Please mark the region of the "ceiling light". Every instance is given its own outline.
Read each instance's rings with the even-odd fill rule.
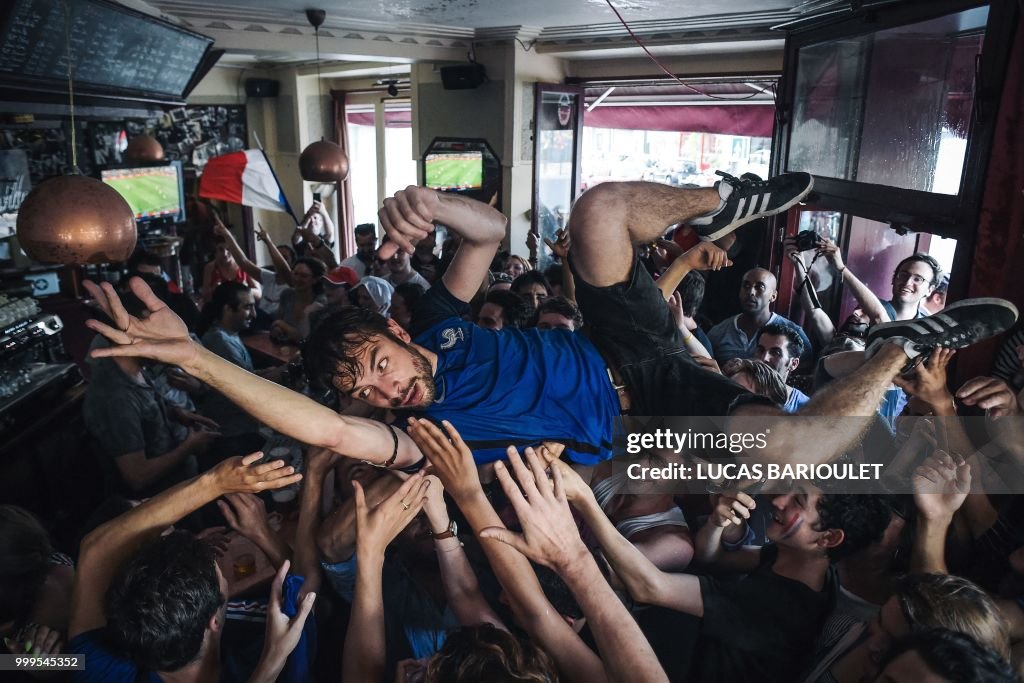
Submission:
[[[327,140],[322,136],[320,140],[309,145],[302,151],[299,160],[300,175],[305,181],[328,183],[342,182],[348,177],[349,163],[347,156],[340,146]],[[318,102],[317,108],[320,116],[321,129],[323,129],[322,110],[320,103],[322,99],[320,68],[319,37],[319,28],[324,22],[326,15],[325,10],[307,9],[306,13],[309,23],[314,27],[316,38],[316,51]]]
[[[48,178],[31,191],[19,208],[16,227],[19,244],[30,257],[41,262],[72,264],[118,262],[127,260],[134,250],[137,239],[137,229],[133,210],[117,191],[98,180],[81,175],[77,165],[76,126],[73,91],[70,31],[71,21],[69,3],[64,0],[65,38],[70,118],[71,167],[70,174]]]

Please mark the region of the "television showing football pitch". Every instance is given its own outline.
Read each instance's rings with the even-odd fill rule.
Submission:
[[[138,220],[142,220],[177,215],[182,211],[178,169],[173,165],[122,169],[110,169],[102,171],[101,177],[102,181],[114,188],[128,203]]]
[[[442,190],[460,190],[479,189],[483,182],[483,154],[477,151],[459,153],[453,152],[429,154],[425,160],[425,185],[433,189]]]

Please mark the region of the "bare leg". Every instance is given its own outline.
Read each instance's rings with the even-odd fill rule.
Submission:
[[[846,377],[858,370],[865,364],[865,353],[862,351],[842,351],[828,356],[823,359],[824,367],[825,371],[833,378],[838,379]]]
[[[573,266],[586,282],[597,287],[609,286],[627,280],[632,266],[634,245],[654,241],[670,226],[716,210],[721,202],[717,188],[687,189],[646,182],[622,182],[618,183],[603,183],[587,191],[575,204],[570,215],[569,228],[571,234]]]
[[[857,373],[831,383],[815,393],[810,401],[796,414],[804,419],[791,419],[775,409],[758,406],[742,406],[733,413],[736,417],[777,416],[752,422],[742,419],[731,422],[731,431],[749,433],[770,429],[768,448],[750,452],[753,457],[764,461],[794,463],[826,463],[847,451],[861,438],[871,422],[886,391],[908,359],[902,348],[894,344],[885,344]]]

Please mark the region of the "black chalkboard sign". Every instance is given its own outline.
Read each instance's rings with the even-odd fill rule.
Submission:
[[[72,73],[78,91],[132,97],[158,96],[180,99],[213,41],[209,38],[180,28],[156,18],[101,0],[61,0],[14,0],[6,2],[7,10],[0,10],[3,27],[0,33],[0,79],[55,88],[67,80],[66,25],[70,30]],[[66,23],[65,6],[71,20]]]

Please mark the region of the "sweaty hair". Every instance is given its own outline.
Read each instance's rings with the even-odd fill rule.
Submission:
[[[239,295],[251,291],[247,285],[234,281],[224,281],[214,289],[210,301],[205,304],[200,315],[200,329],[203,334],[215,323],[220,320],[225,306],[229,307],[233,310],[237,310]]]
[[[928,254],[919,252],[905,258],[898,263],[894,271],[894,276],[906,264],[916,262],[920,262],[930,267],[933,271],[933,275],[929,283],[932,288],[939,284],[943,272],[941,266],[935,258]]]
[[[49,556],[54,552],[47,533],[37,518],[25,509],[12,505],[0,505],[0,623],[12,620],[20,622],[28,618],[49,571]]]
[[[354,232],[355,236],[365,236],[370,235],[376,237],[376,226],[372,223],[363,223],[365,224],[360,224],[355,227]]]
[[[511,291],[499,290],[494,290],[486,293],[485,303],[492,303],[501,307],[504,327],[520,329],[526,327],[530,319],[531,311],[530,306],[520,297]]]
[[[351,305],[325,317],[312,331],[303,346],[303,363],[307,377],[320,382],[323,386],[339,388],[340,383],[353,387],[360,377],[360,370],[357,357],[367,343],[377,336],[389,339],[404,347],[405,343],[390,331],[385,317],[376,312]]]
[[[541,284],[546,290],[549,296],[551,293],[551,286],[546,277],[540,271],[530,270],[526,271],[514,279],[511,286],[511,292],[519,293],[525,288],[533,284]]]
[[[949,681],[960,683],[1018,683],[1021,679],[1005,658],[967,635],[946,629],[934,629],[908,635],[895,642],[882,661],[880,670],[884,670],[894,660],[909,652],[916,652],[931,672]]]
[[[583,318],[578,306],[563,296],[546,298],[537,308],[534,317],[534,326],[542,313],[552,312],[573,320],[577,329],[583,324]]]
[[[226,601],[221,593],[212,548],[188,533],[177,531],[145,546],[122,569],[106,591],[105,608],[108,630],[115,646],[140,667],[153,672],[163,671],[172,672],[182,668],[199,656],[209,621]]]
[[[546,653],[530,640],[519,638],[490,624],[483,624],[478,626],[464,627],[449,633],[443,647],[429,662],[425,679],[426,683],[477,683],[483,681],[490,683],[553,683],[558,680],[557,671],[552,661]]]
[[[821,532],[831,529],[843,530],[844,536],[842,543],[827,550],[829,558],[833,562],[856,552],[881,539],[891,520],[892,514],[892,507],[882,495],[854,494],[838,494],[826,493],[819,497],[817,505],[819,516],[817,527]]]
[[[771,367],[762,361],[753,359],[731,359],[722,366],[722,374],[730,379],[739,373],[747,373],[751,378],[756,394],[767,398],[778,405],[784,405],[788,397],[788,390],[780,374]]]
[[[1008,627],[995,603],[986,591],[967,579],[952,575],[931,573],[908,575],[901,579],[895,594],[904,616],[912,630],[943,628],[969,635],[983,645],[1008,658],[1010,654]]]
[[[689,317],[693,317],[696,313],[702,302],[705,294],[706,283],[704,275],[700,272],[692,269],[683,279],[677,287],[676,291],[680,293],[682,300],[683,313]]]
[[[759,341],[762,335],[767,334],[777,336],[783,336],[787,339],[786,348],[791,358],[799,358],[804,353],[804,343],[794,328],[788,325],[777,323],[771,323],[764,326],[758,331],[755,342]]]

